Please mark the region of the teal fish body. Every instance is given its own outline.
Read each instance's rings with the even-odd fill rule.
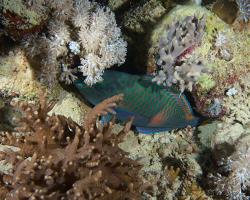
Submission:
[[[105,99],[120,93],[124,93],[124,99],[115,110],[116,111],[118,120],[127,121],[130,117],[134,117],[133,125],[137,127],[138,131],[144,133],[152,133],[170,130],[178,128],[183,128],[189,125],[194,126],[198,125],[198,118],[195,117],[191,108],[185,96],[173,88],[174,87],[167,88],[156,84],[151,81],[152,78],[148,76],[133,75],[116,71],[108,70],[104,72],[103,81],[92,86],[86,85],[80,78],[74,82],[74,85],[85,99],[87,99],[91,104],[96,105]]]

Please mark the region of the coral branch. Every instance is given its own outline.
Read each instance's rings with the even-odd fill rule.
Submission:
[[[115,114],[115,111],[113,110],[117,105],[117,103],[123,100],[123,94],[119,94],[105,100],[99,104],[94,107],[92,111],[87,114],[86,119],[84,123],[85,130],[89,130],[88,131],[94,128],[95,128],[95,126],[97,118],[101,116],[102,115],[107,115],[108,113]]]
[[[38,106],[25,103],[14,103],[23,111],[24,115],[21,119],[21,123],[23,134],[15,136],[14,133],[2,134],[1,142],[3,145],[10,144],[20,149],[15,152],[7,148],[1,153],[1,158],[13,165],[12,170],[6,174],[1,173],[0,180],[0,194],[1,199],[11,200],[18,199],[46,199],[50,200],[63,199],[99,199],[103,200],[110,199],[139,199],[142,191],[142,182],[138,175],[141,167],[138,163],[127,157],[127,153],[120,149],[118,145],[130,129],[132,121],[129,121],[118,135],[112,133],[113,123],[106,124],[102,129],[95,128],[90,131],[79,125],[71,120],[59,115],[48,116],[48,111],[52,109],[53,103],[47,103],[45,96],[42,96]],[[116,103],[122,100],[123,95],[117,95],[105,100],[94,108],[88,115],[86,127],[93,127],[98,116],[110,112],[114,113],[113,109],[116,105]]]

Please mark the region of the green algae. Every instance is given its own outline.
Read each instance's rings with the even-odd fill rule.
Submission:
[[[216,84],[216,82],[215,82],[210,74],[203,74],[198,78],[197,82],[201,88],[205,91],[208,91],[212,89]]]
[[[27,21],[27,25],[28,23],[32,28],[32,26],[36,26],[40,24],[43,19],[43,12],[36,10],[27,9],[27,8],[22,1],[23,0],[3,0],[3,12],[7,12],[7,11],[16,15]]]

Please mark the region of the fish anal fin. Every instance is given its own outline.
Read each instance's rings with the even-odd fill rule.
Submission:
[[[115,116],[109,113],[106,115],[101,116],[101,120],[99,121],[101,121],[101,125],[104,126],[104,125],[109,123],[112,119],[112,118]]]
[[[149,127],[136,127],[136,129],[139,133],[148,134],[154,134],[166,131],[169,131],[173,129],[170,128],[160,128],[154,127],[156,128],[152,127],[148,128]]]

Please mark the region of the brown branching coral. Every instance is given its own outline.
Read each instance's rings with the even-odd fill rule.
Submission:
[[[165,177],[170,186],[173,185],[173,184],[179,175],[180,171],[180,168],[174,169],[174,167],[172,166],[168,167],[166,167],[165,172]]]
[[[92,112],[89,112],[86,117],[85,124],[85,130],[89,130],[90,129],[95,127],[93,127],[95,123],[97,118],[102,115],[106,115],[109,113],[115,114],[115,111],[112,109],[118,105],[115,103],[122,101],[123,99],[123,94],[119,94],[117,95],[116,95],[103,101],[102,103],[97,105],[93,108]]]
[[[186,199],[201,200],[207,200],[212,199],[208,197],[202,188],[198,185],[196,181],[192,182],[187,181],[184,183],[185,193],[185,194],[178,199],[182,200]]]
[[[45,97],[41,98],[39,107],[24,103],[15,104],[26,114],[21,120],[21,130],[25,133],[18,136],[11,134],[6,134],[1,138],[1,143],[17,147],[21,150],[16,152],[9,149],[1,153],[1,158],[7,162],[10,161],[13,167],[10,173],[1,175],[1,195],[0,199],[12,200],[21,199],[101,199],[139,199],[140,194],[141,182],[138,176],[140,165],[135,161],[128,158],[126,153],[118,147],[118,143],[122,140],[124,135],[128,132],[132,122],[128,122],[125,127],[117,136],[112,133],[113,122],[112,122],[100,129],[96,127],[95,123],[99,113],[102,114],[104,110],[111,111],[110,109],[116,100],[120,100],[122,96],[118,95],[103,102],[103,104],[99,105],[88,115],[92,117],[88,122],[90,126],[95,128],[85,130],[84,127],[80,126],[72,120],[59,115],[54,115],[50,116],[46,113],[53,107],[53,103],[47,103]]]

